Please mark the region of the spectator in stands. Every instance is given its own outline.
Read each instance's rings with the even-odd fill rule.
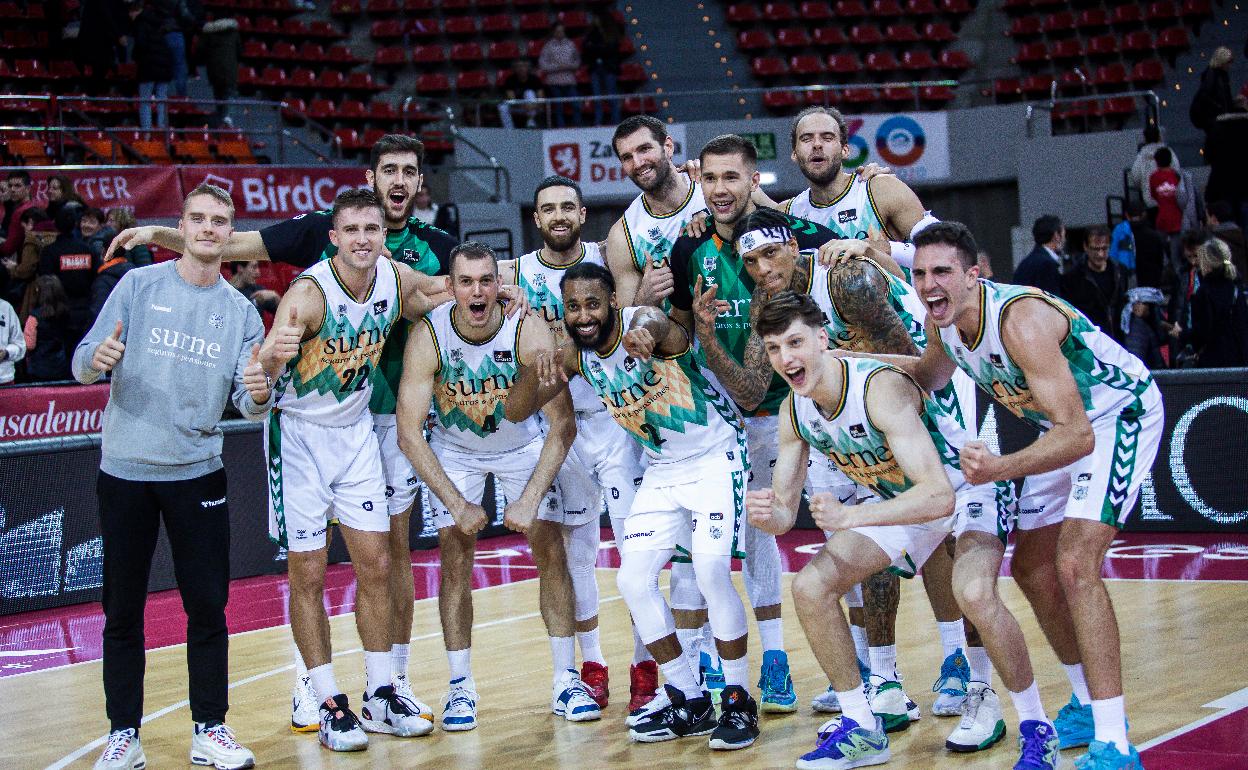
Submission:
[[[1185,230],[1180,237],[1183,264],[1169,290],[1170,301],[1168,308],[1168,318],[1182,329],[1190,329],[1192,324],[1191,313],[1191,300],[1200,284],[1200,275],[1197,249],[1211,237],[1207,230]],[[1178,349],[1177,344],[1173,352],[1177,355]]]
[[[1248,245],[1243,231],[1235,221],[1231,205],[1225,201],[1214,201],[1208,204],[1207,217],[1208,223],[1212,234],[1227,244],[1231,251],[1232,261],[1239,276],[1243,277],[1248,276]]]
[[[1149,287],[1138,287],[1128,292],[1126,304],[1120,312],[1119,336],[1123,341],[1124,347],[1142,361],[1150,369],[1165,369],[1166,361],[1162,354],[1162,344],[1171,333],[1177,336],[1180,327],[1167,323],[1161,319],[1159,307],[1165,298],[1159,290]]]
[[[63,208],[54,221],[58,235],[52,243],[42,249],[38,270],[38,275],[52,275],[57,277],[63,287],[69,309],[69,324],[72,337],[71,344],[75,344],[93,321],[90,311],[91,288],[95,275],[96,264],[92,257],[88,244],[74,233],[78,215],[72,208]]]
[[[99,264],[108,245],[117,232],[108,227],[106,215],[99,208],[88,207],[83,210],[79,220],[79,231],[83,239],[89,246],[95,262]]]
[[[33,287],[31,283],[37,272],[43,248],[55,241],[56,235],[54,223],[48,218],[44,210],[38,207],[27,209],[15,226],[25,234],[18,255],[11,260],[10,276],[12,284],[7,298],[17,306],[23,319],[29,311],[29,297]]]
[[[1164,275],[1167,256],[1166,242],[1148,220],[1142,203],[1132,201],[1128,203],[1127,210],[1129,224],[1134,244],[1136,285],[1160,288],[1164,287]]]
[[[604,8],[594,11],[590,29],[583,44],[583,59],[588,66],[593,96],[613,96],[618,94],[618,78],[621,61],[620,44],[623,34],[622,28],[610,11]],[[621,102],[617,99],[610,101],[611,121],[609,125],[617,125],[621,119]],[[603,125],[604,108],[608,105],[603,101],[594,101],[594,125]]]
[[[112,258],[98,266],[91,288],[89,312],[92,324],[113,290],[125,274],[136,267],[126,258],[127,250],[118,249]],[[109,241],[104,243],[104,248],[100,255],[107,251],[107,247],[113,236],[109,236]]]
[[[109,210],[107,217],[108,227],[116,233],[137,226],[137,220],[129,209],[117,207]],[[133,264],[140,267],[152,264],[153,260],[152,253],[146,245],[138,245],[125,250],[127,259]]]
[[[552,36],[544,45],[541,51],[538,64],[540,72],[551,97],[559,98],[576,96],[577,72],[581,64],[581,59],[574,42],[567,37],[564,25],[556,23],[552,31]],[[553,106],[553,123],[555,127],[563,127],[565,123],[565,111],[571,110],[571,125],[580,125],[579,103],[558,103]]]
[[[199,49],[206,66],[207,76],[213,92],[213,98],[218,102],[215,112],[213,127],[233,127],[229,102],[238,96],[238,71],[242,45],[238,22],[235,18],[213,19],[204,24]]]
[[[199,0],[148,0],[148,7],[155,11],[160,24],[160,29],[172,58],[172,92],[175,97],[187,97],[188,63],[188,53],[191,49],[191,38],[203,25],[203,10]]]
[[[59,173],[48,177],[46,191],[47,202],[45,209],[49,218],[55,220],[64,208],[76,208],[75,216],[80,216],[86,209],[85,201],[78,195],[71,180],[66,176]]]
[[[513,60],[510,70],[499,84],[507,100],[524,100],[528,102],[546,97],[543,82],[532,70],[531,64],[528,59],[521,58]],[[534,102],[512,110],[511,117],[513,121],[519,118],[522,114],[527,128],[537,128],[538,107]]]
[[[1230,78],[1230,70],[1233,58],[1232,51],[1226,47],[1218,47],[1210,57],[1209,64],[1200,77],[1200,83],[1189,110],[1189,116],[1194,126],[1206,133],[1206,146],[1215,122],[1219,116],[1232,110],[1233,105]]]
[[[1061,219],[1054,215],[1043,215],[1034,221],[1032,230],[1035,246],[1026,258],[1015,269],[1014,284],[1031,286],[1041,289],[1054,295],[1060,295],[1060,274],[1064,259],[1065,229]]]
[[[1159,127],[1153,123],[1144,128],[1144,140],[1128,173],[1128,186],[1143,202],[1151,222],[1155,222],[1157,205],[1151,193],[1149,182],[1151,175],[1157,168],[1155,157],[1156,151],[1166,146],[1161,140]],[[1181,168],[1177,158],[1172,157],[1172,166],[1177,171]]]
[[[31,178],[28,172],[19,169],[8,172],[7,179],[9,194],[9,202],[12,206],[9,218],[10,223],[19,222],[23,213],[34,206],[31,193]],[[25,231],[20,227],[9,227],[4,241],[0,245],[0,257],[15,255],[21,247],[25,237]]]
[[[428,187],[423,186],[416,192],[413,201],[412,215],[424,222],[440,229],[453,236],[458,240],[460,236],[460,224],[457,206],[452,203],[439,204],[432,201],[432,197]]]
[[[0,238],[7,234],[9,223],[13,208],[9,196],[9,187],[7,179],[0,179]]]
[[[1229,248],[1221,239],[1211,238],[1196,249],[1200,283],[1192,298],[1192,323],[1188,340],[1196,353],[1198,365],[1203,368],[1235,367],[1248,365],[1248,320],[1243,299],[1244,288],[1239,285],[1237,273],[1232,262]]]
[[[71,319],[64,287],[55,275],[41,275],[33,282],[32,305],[25,322],[24,336],[27,349],[26,366],[27,377],[34,381],[52,381],[69,379],[71,375],[68,352],[72,343]]]
[[[230,263],[232,275],[228,282],[262,312],[275,313],[281,296],[278,292],[262,287],[258,282],[260,271],[259,263],[252,261],[238,261]]]
[[[181,41],[181,32],[166,32],[173,20],[163,17],[155,7],[141,3],[134,3],[129,7],[134,43],[134,56],[138,86],[140,128],[150,131],[154,126],[165,129],[168,125],[168,102],[170,83],[175,75],[175,55],[169,44],[170,36],[176,36]],[[154,125],[152,117],[152,98],[156,99],[156,120]]]
[[[1089,227],[1085,236],[1084,253],[1075,257],[1069,269],[1061,276],[1060,283],[1062,296],[1104,332],[1112,337],[1119,338],[1119,316],[1128,290],[1126,271],[1108,258],[1110,236],[1108,228],[1101,225]]]
[[[27,347],[18,316],[12,305],[0,298],[0,386],[14,382],[16,372],[15,364],[25,356]]]
[[[78,37],[74,47],[76,54],[75,58],[86,79],[88,96],[107,96],[111,88],[107,77],[116,65],[118,48],[125,48],[127,41],[125,35],[125,8],[122,0],[82,0]]]
[[[1157,205],[1157,213],[1155,223],[1157,231],[1168,237],[1176,235],[1182,230],[1183,211],[1178,202],[1178,198],[1180,178],[1172,166],[1173,162],[1173,152],[1167,147],[1161,147],[1153,155],[1158,168],[1149,176],[1149,185],[1150,193]]]

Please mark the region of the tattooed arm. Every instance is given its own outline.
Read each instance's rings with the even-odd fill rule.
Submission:
[[[715,324],[718,308],[714,299],[716,288],[712,287],[703,293],[700,275],[695,286],[692,307],[696,336],[701,345],[707,364],[740,408],[747,411],[753,410],[763,401],[772,378],[773,373],[761,339],[753,330],[753,323],[757,310],[757,302],[751,301],[751,331],[743,354],[742,363],[738,363],[724,347],[718,337]]]
[[[862,347],[858,352],[916,356],[920,353],[890,302],[888,282],[878,268],[863,260],[851,260],[837,266],[830,274],[829,289],[835,307],[847,323],[860,333],[855,337],[861,341]]]

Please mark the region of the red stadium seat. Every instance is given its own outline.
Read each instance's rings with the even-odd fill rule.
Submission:
[[[941,5],[943,13],[956,16],[964,16],[970,14],[974,9],[974,5],[968,0],[942,0]]]
[[[924,39],[930,42],[941,43],[949,43],[957,40],[957,35],[953,30],[950,25],[944,22],[930,22],[923,28],[923,35]]]
[[[879,94],[876,89],[867,87],[856,87],[845,90],[843,100],[847,103],[862,106],[879,100]]]
[[[751,64],[753,74],[761,79],[774,79],[788,74],[788,68],[786,62],[779,57],[774,56],[753,57]]]
[[[823,64],[820,57],[814,54],[807,54],[803,55],[797,55],[790,58],[789,62],[791,74],[798,76],[806,76],[822,74],[824,70]]]
[[[342,73],[326,73],[322,75],[322,82],[326,81],[326,75],[336,75],[340,81],[339,87],[357,91],[369,91],[373,92],[387,90],[386,86],[375,81],[371,73],[364,71],[351,72],[344,80]]]
[[[489,46],[486,55],[489,60],[497,62],[508,62],[521,57],[521,51],[518,43],[514,40],[493,41]]]
[[[1084,55],[1081,41],[1075,37],[1070,39],[1058,40],[1049,47],[1048,52],[1049,59],[1053,61],[1060,61],[1080,58]]]
[[[620,84],[630,84],[634,86],[643,82],[646,80],[646,75],[643,65],[639,62],[624,62],[621,66],[619,80]]]
[[[1036,16],[1022,16],[1011,21],[1008,31],[1009,36],[1017,39],[1021,38],[1034,37],[1040,35],[1042,31],[1042,23],[1040,18]]]
[[[459,72],[456,77],[456,90],[460,92],[473,93],[480,92],[489,89],[491,85],[489,78],[486,72],[481,70]]]
[[[539,12],[530,12],[522,13],[519,18],[519,28],[521,32],[542,32],[547,31],[550,27],[550,15],[544,11]]]
[[[886,76],[899,69],[900,66],[895,56],[889,51],[877,51],[867,54],[864,60],[864,66],[867,71],[873,75]]]
[[[1051,35],[1055,33],[1068,31],[1074,29],[1075,25],[1074,14],[1068,10],[1048,15],[1044,20],[1042,27],[1045,32]]]
[[[349,150],[357,148],[360,144],[359,137],[357,131],[353,129],[338,129],[334,131],[334,140],[343,150]]]
[[[372,100],[368,107],[368,116],[371,120],[378,121],[392,121],[398,119],[398,114],[393,105],[388,102],[381,100]]]
[[[1181,16],[1186,19],[1198,20],[1207,18],[1213,15],[1213,6],[1211,0],[1183,0],[1181,11]]]
[[[443,31],[447,36],[454,37],[470,37],[476,35],[477,31],[477,21],[475,17],[469,16],[453,16],[445,18],[443,27]]]
[[[309,101],[306,111],[307,115],[317,120],[325,120],[333,117],[335,113],[335,101],[325,98],[315,98]]]
[[[885,32],[885,37],[888,43],[894,44],[903,43],[915,43],[921,40],[919,33],[912,24],[893,24],[888,26]]]
[[[415,83],[416,93],[426,93],[443,94],[450,92],[450,82],[447,76],[442,73],[427,73],[418,76]]]
[[[764,94],[763,99],[764,106],[773,111],[784,112],[788,111],[796,107],[798,103],[798,99],[796,94],[790,91],[769,91]]]
[[[362,101],[355,99],[346,99],[339,104],[337,110],[337,117],[344,120],[362,120],[369,117],[367,108]]]
[[[750,29],[738,32],[738,49],[747,52],[759,50],[764,50],[772,48],[775,42],[766,30],[760,29]]]
[[[804,27],[792,27],[782,29],[778,31],[776,41],[779,47],[784,48],[801,48],[810,47],[812,40]]]
[[[1155,44],[1151,32],[1147,30],[1135,30],[1123,36],[1122,41],[1121,50],[1125,53],[1137,53],[1155,50]]]
[[[955,70],[960,72],[969,69],[972,65],[969,56],[964,51],[947,49],[941,52],[938,60],[939,66],[943,69]]]
[[[406,25],[407,33],[414,38],[435,38],[442,34],[440,23],[437,19],[423,18],[416,18],[408,21]]]
[[[370,37],[379,40],[388,40],[401,38],[403,35],[403,26],[401,21],[397,20],[385,20],[374,22],[370,28]]]
[[[325,50],[325,60],[329,62],[347,64],[352,64],[360,61],[349,45],[339,43],[331,45]]]
[[[807,23],[832,20],[834,16],[831,6],[828,2],[818,2],[810,0],[806,0],[800,4],[798,11],[800,17]]]
[[[1048,51],[1043,42],[1037,41],[1021,44],[1013,60],[1019,64],[1030,64],[1048,61]]]
[[[1119,42],[1118,37],[1112,34],[1099,35],[1088,40],[1086,52],[1089,57],[1111,57],[1117,55],[1119,48]]]
[[[509,35],[514,33],[516,28],[515,19],[511,14],[503,13],[484,16],[481,20],[481,32],[487,35]]]
[[[1188,31],[1185,27],[1173,27],[1163,30],[1158,33],[1156,40],[1157,49],[1164,51],[1174,52],[1187,50],[1191,45],[1190,35]]]
[[[1119,90],[1124,87],[1127,81],[1127,71],[1125,65],[1119,62],[1115,62],[1097,68],[1091,80],[1092,85],[1103,91],[1110,90]]]
[[[1103,29],[1109,26],[1109,15],[1105,9],[1097,7],[1095,8],[1090,8],[1080,11],[1076,18],[1076,26],[1081,30],[1094,30]]]
[[[792,3],[786,2],[769,2],[764,5],[763,10],[763,18],[771,23],[793,21],[799,18],[797,12]]]
[[[904,15],[905,11],[899,0],[873,0],[871,7],[871,15],[874,17],[899,17]]]
[[[998,98],[1004,98],[1015,97],[1021,95],[1021,85],[1019,79],[1015,78],[997,78],[993,84],[993,94]]]
[[[881,44],[884,40],[883,36],[878,27],[872,24],[860,24],[851,28],[850,35],[851,42],[858,45],[868,45],[875,46]]]
[[[1032,75],[1022,79],[1020,83],[1020,88],[1024,94],[1031,96],[1050,94],[1053,78],[1047,75]]]
[[[484,61],[485,56],[480,44],[475,42],[457,43],[452,45],[450,51],[450,61],[461,64],[468,64],[479,63]]]
[[[1151,59],[1138,62],[1132,67],[1131,80],[1134,85],[1153,85],[1161,82],[1165,76],[1164,66],[1160,60]]]
[[[916,99],[917,94],[914,88],[906,86],[886,86],[882,91],[882,97],[884,101],[893,105],[913,105]]]
[[[330,9],[331,15],[340,16],[349,16],[353,17],[361,15],[363,11],[361,0],[333,0]]]
[[[290,73],[288,85],[295,88],[313,88],[317,87],[317,76],[311,69],[303,68],[299,68]],[[326,72],[322,74],[328,74],[328,70]]]
[[[830,54],[827,59],[828,67],[828,71],[833,74],[844,75],[855,75],[862,71],[862,66],[855,54],[849,53]]]
[[[906,5],[907,9],[907,15],[913,18],[921,17],[934,16],[940,12],[938,7],[934,0],[908,0]]]
[[[914,72],[936,68],[937,62],[926,49],[916,49],[904,51],[900,64],[901,68]]]
[[[839,26],[830,26],[815,29],[813,36],[813,43],[820,47],[840,47],[847,44],[848,40],[844,33]]]
[[[590,19],[587,12],[580,10],[574,10],[570,11],[561,11],[557,13],[557,21],[565,26],[568,32],[573,33],[588,29],[590,25]]]
[[[1133,26],[1137,26],[1143,21],[1143,14],[1139,5],[1132,3],[1125,3],[1120,5],[1115,6],[1111,12],[1111,20],[1114,26],[1118,28],[1123,28]]]
[[[303,61],[308,61],[319,62],[328,60],[327,52],[319,43],[312,41],[306,41],[298,48],[297,58]],[[349,50],[345,52],[350,56]]]
[[[925,86],[920,89],[920,98],[925,102],[934,102],[943,105],[952,101],[955,97],[955,93],[954,89],[948,86]]]
[[[369,0],[367,6],[368,13],[372,15],[388,15],[400,13],[401,8],[399,0]]]
[[[268,45],[263,40],[248,40],[244,42],[242,52],[242,58],[247,59],[261,60],[269,57]]]
[[[447,54],[445,48],[440,44],[425,44],[413,46],[411,50],[411,60],[418,67],[434,67],[442,65],[447,59]]]
[[[865,18],[869,15],[867,8],[861,0],[837,0],[835,7],[835,15],[838,20],[849,20]]]
[[[1143,16],[1146,22],[1164,24],[1172,22],[1180,17],[1180,13],[1178,5],[1170,0],[1159,0],[1151,3],[1145,8]]]
[[[730,24],[739,25],[752,24],[757,23],[760,19],[760,15],[757,6],[752,3],[745,2],[731,5],[726,9],[726,19]]]

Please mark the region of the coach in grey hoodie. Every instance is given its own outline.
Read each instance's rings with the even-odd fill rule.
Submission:
[[[252,767],[255,756],[236,741],[224,721],[227,709],[228,639],[225,617],[229,580],[229,520],[219,424],[228,399],[246,419],[262,420],[272,404],[271,378],[282,365],[272,364],[266,373],[261,348],[265,331],[255,307],[220,276],[220,254],[233,229],[233,206],[228,192],[203,184],[187,196],[179,225],[186,242],[186,255],[177,260],[132,270],[123,276],[73,356],[73,375],[87,384],[112,371],[111,389],[103,420],[101,468],[97,486],[103,547],[103,679],[111,733],[96,768],[130,768],[145,759],[139,738],[144,664],[143,612],[149,572],[161,519],[165,523],[182,600],[188,616],[187,643],[193,762],[224,768]]]

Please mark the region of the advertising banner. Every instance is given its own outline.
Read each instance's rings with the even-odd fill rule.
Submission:
[[[950,166],[947,115],[943,112],[917,112],[913,113],[877,114],[846,118],[849,149],[849,156],[843,167],[851,170],[870,161],[890,167],[896,175],[907,182],[926,182],[947,179],[950,175]]]
[[[586,197],[603,196],[635,196],[638,190],[623,172],[611,144],[614,127],[543,130],[543,161],[546,175],[562,175],[578,183]],[[670,124],[666,128],[675,145],[673,160],[678,165],[684,164],[686,155],[686,137],[685,126],[681,124]]]
[[[237,219],[285,219],[296,215],[330,208],[338,192],[365,184],[363,169],[353,167],[204,166],[198,165],[180,167],[183,190],[188,192],[201,183],[206,181],[226,189],[233,198]]]
[[[66,176],[72,181],[74,189],[87,205],[106,211],[113,208],[125,208],[135,212],[137,217],[178,217],[183,196],[178,167],[169,166],[149,166],[145,167],[114,167],[48,170],[48,174],[36,169],[32,175],[32,195],[40,207],[47,206],[47,178],[53,174]]]
[[[78,385],[35,387],[12,387],[0,389],[0,441],[35,439],[99,432],[102,426],[102,416],[109,394],[109,384],[103,383],[87,386]]]

